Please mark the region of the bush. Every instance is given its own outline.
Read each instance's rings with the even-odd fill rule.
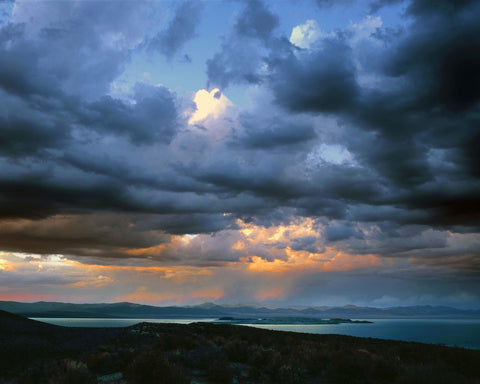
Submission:
[[[228,362],[224,360],[216,360],[211,363],[207,371],[207,375],[210,380],[214,383],[223,384],[228,384],[232,382],[233,377],[233,373]]]
[[[224,349],[229,361],[243,363],[247,362],[249,356],[248,345],[245,341],[238,340],[234,340],[229,342],[225,344]]]
[[[300,384],[304,383],[304,374],[301,370],[294,366],[288,365],[282,365],[279,370],[277,376],[277,382],[283,384]]]
[[[170,362],[161,354],[155,354],[152,352],[145,352],[136,357],[128,368],[125,375],[128,380],[135,384],[173,384],[189,384],[189,375],[185,368],[178,364]]]

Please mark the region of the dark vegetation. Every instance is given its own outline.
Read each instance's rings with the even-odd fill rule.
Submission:
[[[318,335],[271,331],[234,325],[198,323],[187,325],[142,323],[128,328],[66,328],[48,325],[3,312],[0,316],[0,382],[11,383],[172,383],[273,383],[277,384],[304,383],[392,383],[405,384],[480,383],[480,351],[424,344],[334,335]]]

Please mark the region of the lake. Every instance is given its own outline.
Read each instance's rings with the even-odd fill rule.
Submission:
[[[284,325],[247,324],[245,325],[266,329],[321,334],[337,334],[364,337],[409,341],[456,346],[467,348],[480,349],[480,319],[367,319],[373,324],[314,324],[302,325],[298,324]],[[133,325],[140,322],[188,324],[194,322],[211,322],[217,319],[110,319],[88,318],[33,318],[31,319],[62,326],[79,327],[123,327]]]

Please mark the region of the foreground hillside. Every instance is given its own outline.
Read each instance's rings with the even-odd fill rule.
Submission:
[[[317,335],[270,331],[247,327],[201,323],[187,325],[142,323],[132,327],[112,329],[66,328],[47,325],[3,312],[0,315],[0,382],[25,383],[252,383],[427,383],[480,383],[480,351],[404,342],[331,335]]]

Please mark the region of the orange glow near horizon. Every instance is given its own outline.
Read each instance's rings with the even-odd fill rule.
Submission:
[[[260,301],[272,300],[277,300],[286,296],[286,293],[284,288],[269,288],[265,289],[261,289],[255,294],[255,298]]]
[[[56,295],[46,294],[21,293],[0,293],[0,301],[8,301],[29,302],[44,301],[57,299]]]
[[[78,267],[97,271],[99,270],[115,272],[133,272],[151,275],[161,275],[162,278],[184,281],[200,276],[208,276],[212,275],[212,271],[206,267],[184,266],[180,265],[176,266],[141,266],[119,265],[108,265],[86,264],[71,260],[66,260],[65,262]]]
[[[146,287],[140,287],[130,294],[117,297],[116,301],[122,302],[126,302],[147,303],[152,304],[162,302],[169,302],[178,300],[178,295],[170,293],[160,293],[148,292]]]
[[[142,286],[136,289],[133,293],[117,297],[115,301],[124,301],[140,303],[158,304],[167,302],[168,303],[173,302],[177,304],[181,304],[187,302],[192,299],[211,300],[217,300],[224,296],[224,291],[220,289],[206,289],[192,292],[192,293],[181,294],[173,292],[166,292],[160,293],[148,291],[147,287]]]
[[[112,300],[154,304],[163,303],[187,303],[235,298],[239,294],[257,301],[275,301],[289,297],[295,284],[305,275],[322,273],[391,267],[395,262],[370,254],[366,255],[350,254],[334,246],[326,246],[323,237],[323,225],[310,218],[297,218],[286,224],[266,227],[237,220],[238,229],[225,230],[215,234],[181,235],[171,235],[169,241],[153,247],[123,250],[125,258],[98,260],[78,257],[73,259],[60,255],[43,256],[26,254],[0,253],[0,272],[26,274],[37,273],[39,277],[38,289],[49,294],[55,290],[64,297],[77,301],[81,297],[97,297],[104,293],[107,302]],[[24,300],[47,299],[46,295],[38,293],[33,295],[11,294],[12,300]],[[50,282],[48,275],[63,275],[64,281]],[[216,242],[224,248],[211,246]],[[225,257],[215,258],[225,252]]]

